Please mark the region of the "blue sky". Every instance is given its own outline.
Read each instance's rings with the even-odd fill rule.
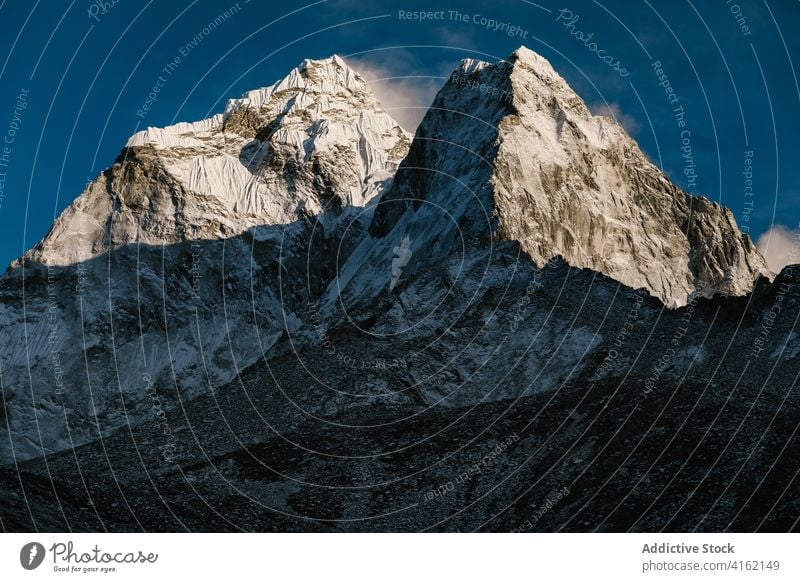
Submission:
[[[13,2],[0,0],[0,228],[3,232],[0,260],[5,265],[44,236],[53,220],[99,171],[111,164],[129,135],[142,128],[199,119],[222,110],[226,100],[279,79],[305,58],[322,58],[338,52],[362,70],[397,118],[410,127],[452,69],[464,58],[501,59],[523,44],[545,56],[595,111],[615,113],[650,156],[678,185],[729,206],[754,239],[776,224],[795,229],[800,219],[800,169],[797,137],[800,133],[800,93],[795,62],[800,56],[800,40],[796,34],[800,5],[794,0],[771,1],[679,0],[532,2],[516,0],[432,2],[331,0],[312,3],[268,0],[155,2],[127,0]],[[148,112],[141,111],[163,68],[180,57]],[[441,13],[422,22],[406,15],[419,10]],[[752,167],[752,196],[746,196],[745,159]],[[683,127],[675,116],[675,106],[684,108]],[[625,67],[625,77],[600,58]],[[692,162],[695,178],[683,172]],[[685,151],[688,130],[691,161]],[[670,104],[667,85],[675,92]]]

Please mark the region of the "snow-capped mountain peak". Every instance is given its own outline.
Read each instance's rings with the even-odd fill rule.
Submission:
[[[614,119],[593,115],[585,104],[544,58],[522,46],[506,60],[491,64],[468,59],[450,76],[421,124],[408,155],[376,211],[371,231],[376,240],[387,237],[386,248],[374,241],[366,245],[384,261],[392,241],[428,222],[442,225],[429,236],[415,238],[421,247],[441,249],[443,258],[458,240],[515,240],[540,266],[558,254],[572,265],[597,270],[633,288],[645,288],[669,306],[684,305],[693,295],[748,294],[759,274],[771,274],[747,235],[741,234],[729,210],[705,198],[691,196],[676,188],[647,157]],[[371,260],[360,256],[341,276],[347,280]],[[440,209],[447,209],[450,217],[445,220]]]
[[[148,128],[133,135],[112,167],[100,174],[55,223],[49,234],[26,257],[31,260],[60,265],[77,262],[129,243],[165,244],[189,239],[215,239],[233,236],[255,226],[290,223],[299,217],[352,205],[362,206],[382,190],[408,149],[410,137],[382,108],[362,77],[337,56],[322,60],[306,60],[277,83],[229,101],[224,112],[194,123],[179,123],[163,128]]]

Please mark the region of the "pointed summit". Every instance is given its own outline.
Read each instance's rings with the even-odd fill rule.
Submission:
[[[507,60],[512,63],[524,66],[539,77],[544,78],[556,79],[566,84],[562,77],[558,74],[547,59],[523,45],[522,45],[510,55]]]
[[[246,92],[242,98],[229,101],[225,111],[231,111],[243,106],[254,108],[264,107],[277,94],[285,92],[294,93],[300,91],[309,95],[328,95],[334,98],[349,93],[359,99],[364,98],[368,101],[373,101],[374,97],[363,95],[370,93],[367,84],[361,75],[353,69],[349,67],[343,59],[337,55],[328,58],[319,60],[306,59],[280,81],[271,86]]]
[[[291,223],[301,217],[353,205],[362,206],[383,189],[407,151],[411,138],[382,108],[362,77],[337,56],[321,60],[306,60],[277,83],[229,101],[223,113],[201,121],[143,130],[133,135],[113,166],[99,175],[70,207],[57,219],[49,234],[25,257],[31,260],[52,264],[70,264],[133,242],[165,244],[186,240],[227,238],[259,225]]]
[[[716,293],[740,295],[750,291],[757,276],[770,271],[747,235],[740,233],[729,210],[705,198],[690,196],[676,187],[647,158],[619,124],[610,118],[592,115],[582,100],[542,57],[522,46],[506,60],[491,64],[468,59],[450,76],[421,124],[408,155],[376,211],[370,231],[374,237],[392,239],[426,221],[439,221],[443,225],[427,242],[416,238],[425,248],[440,249],[443,257],[462,239],[483,244],[500,240],[515,240],[540,265],[558,254],[574,266],[599,271],[633,288],[645,288],[669,306],[683,305],[695,294],[710,296]],[[436,208],[447,209],[453,220],[443,220]]]

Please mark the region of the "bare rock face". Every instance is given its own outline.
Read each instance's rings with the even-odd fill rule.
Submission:
[[[363,206],[383,188],[406,153],[411,140],[403,129],[385,113],[361,76],[336,56],[321,61],[307,60],[278,83],[229,101],[224,113],[195,123],[181,123],[161,129],[151,127],[132,136],[112,167],[100,174],[74,203],[62,213],[47,236],[26,257],[30,260],[53,265],[67,265],[130,243],[167,244],[187,240],[213,240],[233,236],[260,225],[288,224],[300,217],[319,214],[323,209],[335,211],[349,205]]]
[[[690,196],[676,187],[651,163],[617,122],[604,116],[595,116],[545,59],[522,46],[507,60],[493,64],[467,60],[453,73],[420,126],[408,156],[377,211],[371,231],[374,236],[384,236],[414,213],[417,221],[441,206],[456,214],[449,223],[451,239],[517,240],[539,266],[559,254],[573,266],[597,270],[633,288],[646,288],[668,306],[684,305],[692,295],[739,295],[749,293],[758,274],[772,274],[748,237],[739,231],[729,210],[704,198]]]

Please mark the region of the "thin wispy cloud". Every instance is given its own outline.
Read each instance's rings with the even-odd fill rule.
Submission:
[[[793,230],[780,225],[776,225],[758,237],[756,244],[757,248],[765,258],[771,270],[777,273],[781,271],[787,265],[800,263],[800,229]]]
[[[600,115],[612,118],[624,128],[629,135],[637,135],[641,129],[641,126],[635,118],[623,112],[619,104],[612,102],[598,102],[589,104],[589,108],[593,115]]]
[[[446,79],[426,74],[420,74],[414,70],[395,65],[401,60],[395,59],[391,63],[369,57],[347,58],[348,64],[362,75],[386,111],[407,131],[414,132]]]

